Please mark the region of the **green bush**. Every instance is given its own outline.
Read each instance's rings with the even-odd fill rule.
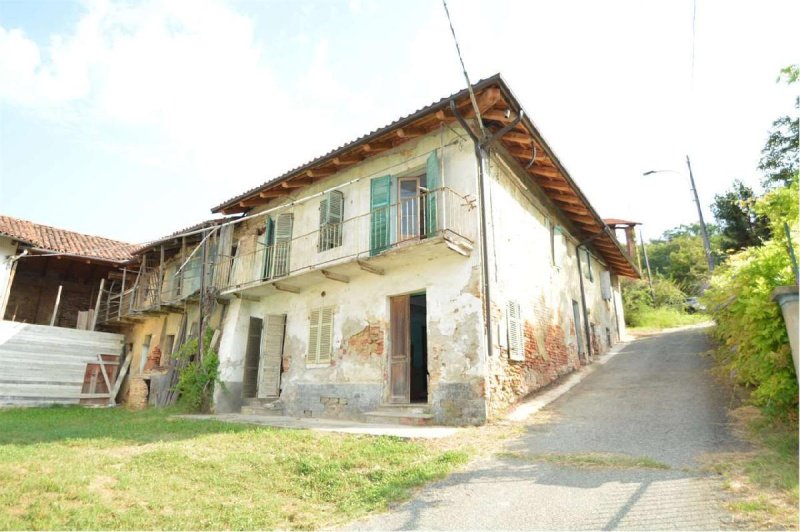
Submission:
[[[791,224],[797,233],[797,184],[770,192],[757,202],[757,208],[771,220],[773,239],[758,247],[750,248],[730,256],[726,265],[715,271],[710,288],[703,298],[717,324],[714,333],[720,344],[716,351],[716,358],[736,382],[752,390],[751,401],[772,417],[797,418],[798,390],[786,329],[780,308],[771,298],[772,290],[778,286],[795,284],[782,225],[784,221]]]
[[[217,352],[212,347],[213,330],[207,327],[204,334],[204,352],[201,358],[197,358],[198,348],[198,338],[193,337],[188,339],[180,348],[175,356],[179,363],[185,364],[181,370],[175,389],[179,393],[178,404],[193,411],[204,411],[208,409],[215,384],[222,384],[219,378],[219,358]]]
[[[663,327],[682,325],[679,315],[684,315],[683,311],[686,295],[673,280],[655,276],[653,280],[653,291],[651,291],[647,280],[622,279],[623,303],[626,324],[630,326],[655,326],[650,324],[655,321],[661,323],[669,323]],[[663,311],[659,318],[654,319],[655,310]],[[698,320],[689,320],[692,324]],[[673,319],[666,319],[669,315]]]

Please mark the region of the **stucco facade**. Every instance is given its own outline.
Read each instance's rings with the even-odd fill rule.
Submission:
[[[458,231],[470,240],[467,253],[456,252],[434,235],[388,249],[376,257],[362,252],[369,248],[358,225],[345,222],[341,248],[356,252],[354,257],[318,250],[320,193],[334,188],[343,192],[346,220],[370,212],[370,181],[379,175],[413,175],[433,152],[438,154],[442,184],[470,202],[476,198],[478,183],[477,161],[468,141],[451,128],[441,130],[306,187],[293,196],[271,202],[260,210],[272,217],[291,211],[294,221],[288,275],[277,279],[249,282],[226,292],[230,302],[224,322],[220,350],[222,383],[215,396],[216,412],[236,412],[247,398],[243,390],[250,320],[275,315],[284,316],[279,396],[285,414],[298,416],[363,418],[368,413],[393,402],[390,390],[391,298],[403,294],[425,294],[427,346],[427,398],[409,403],[423,408],[440,424],[481,424],[531,392],[589,361],[589,345],[595,357],[619,340],[623,321],[617,276],[612,276],[604,298],[600,278],[609,269],[590,248],[591,277],[584,266],[584,289],[591,333],[585,327],[577,258],[586,254],[567,219],[505,158],[497,154],[490,160],[487,184],[487,231],[492,317],[492,350],[487,349],[481,287],[481,256],[478,250],[479,213],[476,207],[459,212]],[[311,365],[308,360],[311,310],[324,307],[333,307],[331,362]],[[254,217],[238,225],[234,233],[239,261],[250,269],[263,235],[264,217]],[[524,322],[524,361],[511,361],[509,356],[506,308],[510,300],[520,303]],[[358,267],[362,260],[374,265],[380,274]],[[322,273],[323,269],[342,277],[334,280]],[[361,247],[347,243],[361,239]],[[551,226],[555,231],[551,252]]]

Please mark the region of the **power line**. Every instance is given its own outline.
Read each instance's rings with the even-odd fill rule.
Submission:
[[[450,28],[454,41],[458,56],[466,82],[471,102],[474,109],[481,133],[485,135],[485,133],[482,120],[473,89],[468,76],[454,28],[452,22],[446,0],[442,0]]]

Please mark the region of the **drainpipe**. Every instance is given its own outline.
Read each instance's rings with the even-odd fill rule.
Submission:
[[[584,319],[584,330],[587,340],[586,362],[588,363],[592,358],[591,331],[588,315],[588,308],[585,293],[585,287],[583,278],[580,251],[597,238],[608,233],[609,227],[606,224],[599,232],[593,235],[576,245],[576,256],[578,268],[583,317]]]
[[[482,271],[482,294],[484,299],[485,331],[487,342],[487,355],[492,357],[493,345],[489,268],[488,261],[487,225],[486,214],[485,191],[486,176],[488,171],[489,150],[491,145],[519,124],[523,117],[523,110],[519,111],[517,117],[503,128],[491,135],[485,134],[481,122],[481,137],[475,133],[458,111],[454,100],[450,100],[450,109],[463,129],[467,132],[474,144],[478,167],[478,197],[480,216],[481,255]],[[476,116],[480,116],[476,107]]]

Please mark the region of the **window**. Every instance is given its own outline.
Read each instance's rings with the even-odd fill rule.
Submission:
[[[344,200],[342,191],[329,191],[320,203],[319,210],[320,214],[319,223],[319,228],[318,251],[326,251],[342,245],[342,234],[343,210]]]
[[[509,359],[515,361],[524,361],[525,359],[523,326],[522,325],[521,311],[519,303],[514,301],[509,301],[507,305],[507,321],[509,353]]]
[[[589,250],[585,248],[584,252],[585,266],[583,274],[589,281],[593,282],[593,275],[591,267],[591,254]]]
[[[603,270],[600,274],[601,294],[603,299],[608,301],[612,299],[612,293],[610,272],[607,270]]]
[[[166,335],[163,346],[162,350],[162,355],[160,364],[165,366],[170,359],[173,352],[174,347],[175,335]]]
[[[310,316],[309,338],[308,343],[308,350],[306,361],[307,365],[326,365],[330,363],[331,358],[333,335],[333,320],[334,308],[331,306],[317,308],[312,310]]]
[[[278,215],[275,220],[267,216],[264,234],[263,245],[256,244],[256,249],[263,249],[261,261],[256,261],[262,269],[262,279],[269,279],[286,276],[290,273],[290,260],[293,224],[293,213],[287,212]]]
[[[145,335],[141,348],[140,355],[140,367],[139,369],[140,373],[144,372],[144,368],[149,354],[150,344],[152,339],[152,335]]]

